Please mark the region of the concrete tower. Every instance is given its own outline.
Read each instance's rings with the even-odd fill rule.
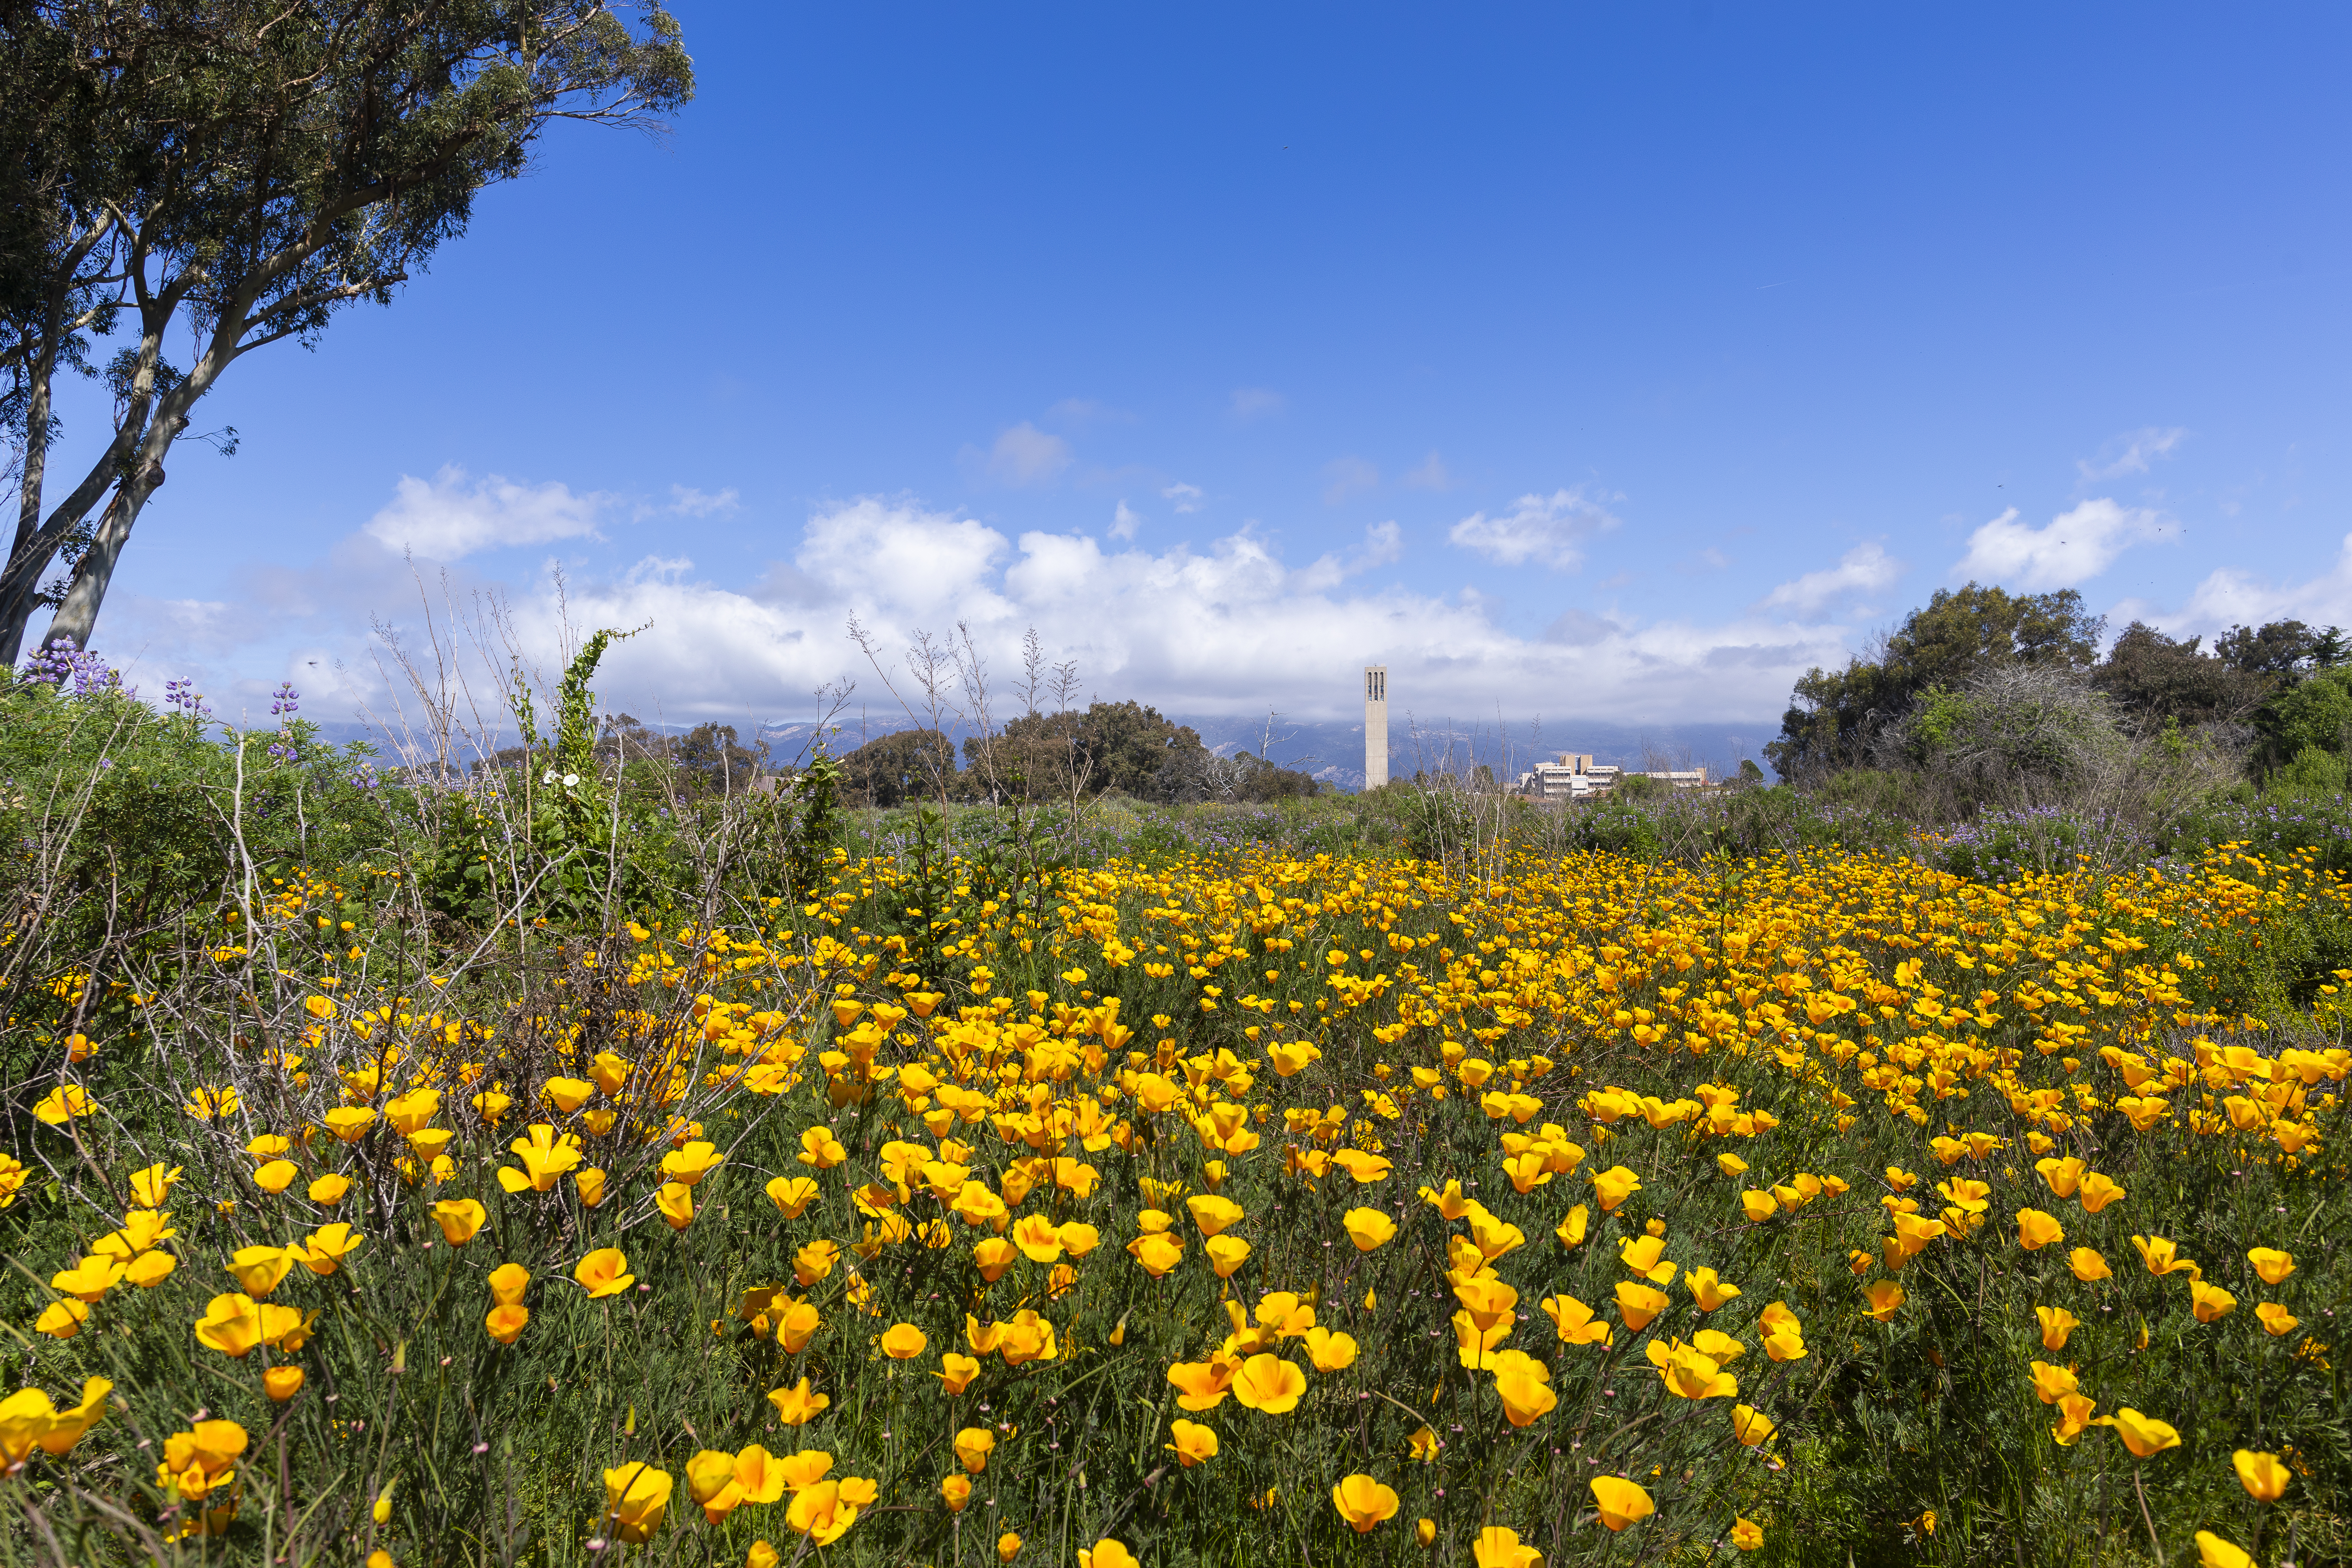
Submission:
[[[1365,668],[1365,788],[1380,788],[1389,783],[1388,709],[1384,666],[1376,665]]]

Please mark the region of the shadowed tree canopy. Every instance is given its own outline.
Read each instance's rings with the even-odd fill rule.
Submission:
[[[1207,750],[1194,729],[1176,723],[1149,707],[1131,701],[1091,703],[1087,709],[1029,714],[1008,722],[995,738],[966,740],[967,780],[973,793],[1020,793],[1037,800],[1116,791],[1139,799],[1162,803],[1270,799],[1318,794],[1319,783],[1307,773],[1280,768],[1244,752],[1230,760]]]
[[[1152,709],[1131,701],[1094,702],[1087,709],[1026,714],[1010,721],[994,737],[966,739],[964,751],[976,791],[1047,799],[1115,789],[1142,798],[1164,798],[1157,781],[1175,758],[1206,754],[1196,731],[1170,721]]]
[[[1926,606],[1914,610],[1871,657],[1853,658],[1841,672],[1814,668],[1798,681],[1779,738],[1765,748],[1768,759],[1784,779],[1864,763],[1871,733],[1907,710],[1914,700],[1929,689],[1956,687],[1979,671],[2011,663],[2086,669],[2095,661],[2104,619],[2086,614],[2079,592],[2070,589],[2037,595],[2019,595],[1971,583],[1958,590],[1939,590]]]
[[[2257,628],[2239,625],[2215,641],[2214,654],[2238,669],[2264,678],[2273,689],[2292,684],[2308,671],[2333,668],[2352,657],[2342,630],[2333,626],[2317,630],[2297,620],[2270,622]]]
[[[910,729],[875,738],[842,758],[841,798],[845,805],[887,808],[958,793],[963,782],[957,772],[955,744],[936,729]]]
[[[674,19],[651,0],[0,0],[0,175],[10,201],[0,231],[0,389],[18,504],[16,530],[0,578],[0,660],[14,662],[35,609],[57,605],[48,638],[87,646],[115,563],[199,402],[238,357],[282,339],[316,342],[337,310],[362,298],[383,303],[440,244],[463,231],[479,190],[521,174],[536,137],[557,119],[648,127],[691,97],[691,68]],[[84,468],[54,476],[54,380],[60,371],[101,374],[113,396],[112,426]],[[188,347],[184,364],[165,358],[166,340]],[[71,577],[44,583],[60,563]]]
[[[2107,694],[2140,727],[2160,727],[2168,721],[2188,725],[2242,720],[2262,702],[2268,689],[2263,677],[2227,658],[2201,651],[2201,638],[2175,639],[2137,620],[2120,634],[2105,659],[2091,673],[2092,685]]]

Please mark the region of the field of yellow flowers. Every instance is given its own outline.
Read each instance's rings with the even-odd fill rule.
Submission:
[[[961,867],[916,884],[893,861],[835,858],[819,896],[652,913],[605,932],[518,924],[470,954],[413,942],[394,874],[291,874],[211,912],[200,960],[138,988],[112,1035],[61,1032],[87,974],[7,999],[13,1029],[42,1029],[57,1071],[0,1183],[14,1272],[0,1428],[6,1551],[39,1562],[948,1563],[2325,1563],[2352,1555],[2339,1311],[2351,1311],[2341,973],[2259,1016],[2247,976],[2297,925],[2352,919],[2347,889],[2306,867],[2223,851],[2200,863],[1980,886],[1897,858],[1832,853],[1685,870],[1593,854],[1464,868],[1248,851],[1072,871],[1025,904]]]

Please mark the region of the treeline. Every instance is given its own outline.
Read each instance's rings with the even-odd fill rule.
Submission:
[[[707,721],[675,736],[651,728],[625,712],[601,721],[592,752],[599,764],[614,771],[624,788],[634,785],[694,796],[729,794],[753,788],[760,778],[778,773],[765,742],[745,746],[735,726]],[[515,772],[547,763],[547,750],[518,745],[500,749],[473,763],[471,773]]]
[[[1244,751],[1228,759],[1206,748],[1196,732],[1135,701],[1096,702],[1084,709],[1023,715],[987,737],[966,737],[961,748],[937,728],[910,728],[871,740],[843,756],[842,796],[846,805],[887,808],[924,800],[958,802],[1083,800],[1116,794],[1152,803],[1260,802],[1317,795],[1324,786],[1305,771],[1284,768]]]
[[[2076,590],[2021,596],[1973,584],[1940,592],[1842,670],[1812,669],[1798,681],[1779,737],[1765,752],[1784,781],[1819,785],[1855,773],[1909,775],[1954,808],[2035,804],[2132,776],[2145,783],[2162,773],[2185,785],[2247,783],[2299,793],[2341,793],[2352,748],[2352,651],[2342,630],[2288,620],[2233,628],[2207,647],[2201,637],[2176,638],[2135,620],[2102,656],[2105,619],[2087,614]]]

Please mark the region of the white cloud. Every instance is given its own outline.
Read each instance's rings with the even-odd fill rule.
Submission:
[[[1805,668],[1841,660],[1848,629],[1752,612],[1725,623],[1567,616],[1546,636],[1523,636],[1501,622],[1502,608],[1472,593],[1349,585],[1360,574],[1401,558],[1406,539],[1393,521],[1370,527],[1352,549],[1295,569],[1250,528],[1197,548],[1141,549],[1061,532],[1011,532],[907,500],[866,498],[811,516],[791,553],[754,584],[712,581],[684,557],[655,554],[605,575],[505,589],[509,615],[527,667],[559,674],[565,628],[650,626],[610,652],[595,683],[602,702],[650,721],[804,717],[816,687],[849,677],[871,713],[897,717],[894,703],[844,635],[854,615],[895,654],[917,628],[942,634],[962,623],[997,674],[1018,668],[1022,633],[1034,626],[1055,658],[1076,659],[1089,691],[1192,715],[1279,710],[1307,720],[1354,712],[1362,663],[1376,658],[1390,666],[1393,703],[1422,716],[1573,711],[1591,721],[1659,724],[1769,718]],[[262,694],[292,658],[335,703],[311,707],[324,721],[355,717],[362,700],[382,715],[402,693],[379,683],[367,629],[375,615],[422,647],[418,584],[372,539],[358,535],[224,604],[144,605],[142,682],[201,673],[215,694]],[[499,726],[504,657],[496,636],[478,658],[459,635],[481,725]],[[425,590],[442,625],[480,615],[497,584],[459,577]]]
[[[2152,461],[2168,457],[2188,433],[2183,427],[2158,428],[2150,426],[2116,437],[2104,445],[2096,459],[2077,461],[2077,468],[2084,479],[2094,481],[2116,479],[2127,474],[2147,472]]]
[[[1343,556],[1328,552],[1296,575],[1295,585],[1305,591],[1319,592],[1334,586],[1350,577],[1400,559],[1403,552],[1402,531],[1397,521],[1388,521],[1367,527],[1362,543]]]
[[[1071,447],[1064,438],[1037,429],[1033,424],[1024,421],[1002,432],[992,446],[984,467],[990,478],[1016,488],[1046,483],[1057,477],[1072,461]]]
[[[1491,519],[1482,510],[1460,521],[1449,531],[1449,542],[1508,566],[1532,561],[1558,569],[1571,569],[1582,562],[1581,541],[1617,526],[1618,520],[1580,488],[1559,489],[1549,497],[1532,493],[1520,497],[1509,512]]]
[[[2205,576],[2179,612],[2165,612],[2138,600],[2128,600],[2110,612],[2109,625],[2116,627],[2133,619],[2144,619],[2175,636],[2195,633],[2212,637],[2238,625],[2258,626],[2279,619],[2297,619],[2313,626],[2352,626],[2352,534],[2347,534],[2328,568],[2303,582],[2273,583],[2236,568],[2220,568]]]
[[[1432,450],[1422,463],[1405,473],[1400,481],[1407,488],[1442,491],[1451,488],[1454,480],[1439,452]]]
[[[1286,400],[1278,393],[1263,387],[1243,387],[1231,392],[1229,404],[1233,417],[1244,420],[1278,415],[1286,408]]]
[[[528,487],[493,474],[469,486],[465,468],[449,464],[429,482],[404,474],[395,486],[395,499],[367,523],[362,531],[393,551],[406,550],[428,559],[449,562],[484,549],[545,543],[567,538],[596,537],[596,516],[612,498],[597,493],[576,494],[560,481]]]
[[[1173,510],[1179,513],[1189,513],[1200,510],[1203,491],[1198,487],[1181,481],[1170,484],[1160,491],[1161,496],[1173,503]]]
[[[1890,585],[1905,568],[1874,542],[1866,542],[1847,552],[1835,567],[1811,572],[1777,585],[1759,604],[1762,608],[1786,607],[1800,615],[1810,616],[1838,596],[1850,593],[1873,591]]]
[[[1132,510],[1122,498],[1118,503],[1113,522],[1109,531],[1112,537],[1123,540],[1132,540],[1143,521],[1140,515]]]
[[[713,494],[691,487],[673,484],[670,490],[671,501],[663,510],[670,514],[698,518],[718,515],[730,515],[739,509],[739,492],[731,487]]]
[[[2107,498],[2086,500],[2038,530],[2022,523],[2013,507],[1978,529],[1969,538],[1968,554],[1950,569],[1949,579],[2000,584],[2031,592],[2074,586],[2101,574],[2126,550],[2139,542],[2179,537],[2160,514],[2151,510],[2126,508]]]
[[[1349,455],[1325,465],[1324,475],[1327,482],[1323,496],[1326,505],[1337,505],[1352,495],[1376,489],[1380,482],[1380,469],[1369,460]]]
[[[1843,627],[1794,625],[1755,614],[1715,626],[1675,619],[1638,626],[1592,618],[1559,640],[1530,640],[1498,626],[1479,600],[1393,588],[1369,594],[1339,593],[1343,579],[1402,551],[1402,529],[1378,525],[1346,560],[1290,571],[1265,540],[1244,530],[1202,550],[1108,549],[1091,538],[1032,531],[1012,538],[971,519],[867,499],[811,519],[790,570],[809,596],[781,603],[677,574],[641,574],[600,584],[569,584],[574,624],[631,626],[651,619],[651,630],[615,649],[597,684],[605,700],[640,714],[798,713],[815,686],[848,674],[863,679],[859,700],[889,701],[843,639],[843,624],[854,613],[895,651],[917,627],[938,632],[962,622],[996,670],[1016,668],[1020,636],[1033,626],[1055,656],[1075,658],[1090,690],[1187,713],[1246,712],[1272,705],[1304,719],[1352,711],[1360,664],[1374,657],[1388,663],[1396,702],[1423,714],[1554,711],[1569,692],[1580,717],[1652,722],[1753,718],[1780,711],[1798,674],[1843,657]],[[527,636],[553,643],[552,598],[537,595],[524,622]]]

